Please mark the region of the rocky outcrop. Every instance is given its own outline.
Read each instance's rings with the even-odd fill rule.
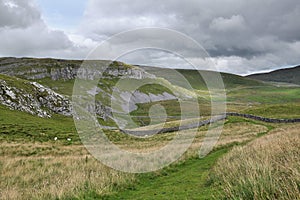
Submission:
[[[114,92],[115,93],[111,94],[98,87],[95,87],[88,91],[87,90],[87,94],[82,96],[77,96],[76,98],[79,102],[78,98],[82,100],[81,107],[88,111],[97,115],[97,117],[101,118],[105,120],[109,118],[115,120],[117,119],[113,119],[113,113],[122,114],[127,115],[138,108],[137,104],[142,103],[147,103],[161,101],[177,99],[177,97],[164,91],[162,94],[154,94],[148,93],[150,94],[143,93],[137,90],[133,93],[127,92],[122,92],[117,88],[113,87]],[[86,95],[91,96],[95,96],[101,94],[102,98],[106,99],[105,102],[110,101],[105,104],[101,100],[96,100],[95,103],[84,100]],[[112,100],[112,106],[110,103]]]
[[[83,79],[87,79],[91,80],[96,78],[103,77],[108,78],[115,77],[140,79],[147,78],[155,78],[155,76],[148,73],[140,68],[124,64],[125,63],[114,61],[85,61],[82,68],[83,60],[71,60],[49,59],[20,58],[2,58],[0,61],[0,73],[5,75],[14,76],[26,79],[33,80],[46,78],[50,78],[53,80],[68,80],[76,78],[78,74],[78,76]],[[82,69],[79,71],[77,70]]]
[[[119,101],[124,103],[122,103],[120,104],[122,108],[121,112],[129,113],[137,109],[137,104],[147,103],[154,102],[170,100],[174,100],[178,98],[170,93],[164,92],[161,94],[154,94],[150,93],[148,94],[141,92],[138,90],[137,90],[132,93],[128,92],[120,92],[119,95]]]
[[[25,58],[0,58],[0,73],[6,75],[19,77],[21,78],[33,80],[46,78],[50,78],[54,80],[62,79],[66,80],[72,78],[74,78],[77,70],[80,66],[82,62],[81,61],[71,60],[67,61],[58,59],[47,59]]]
[[[156,79],[157,77],[136,66],[127,65],[121,62],[101,61],[85,61],[82,67],[82,61],[71,60],[49,59],[19,58],[0,58],[0,74],[4,74],[13,77],[17,77],[31,81],[31,89],[27,90],[17,86],[13,86],[5,82],[1,83],[2,91],[1,104],[8,106],[9,108],[28,112],[43,117],[50,117],[52,112],[68,116],[72,113],[69,100],[65,97],[44,86],[32,81],[39,79],[49,78],[54,81],[59,80],[70,80],[78,78],[84,81],[89,80],[96,80],[100,78],[107,79],[112,83],[117,79]],[[133,94],[126,92],[119,91],[119,97],[115,97],[110,93],[117,89],[113,84],[106,85],[100,82],[98,86],[88,92],[92,95],[98,95],[103,96],[95,102],[95,105],[85,105],[86,109],[91,112],[95,112],[98,117],[104,119],[113,118],[112,113],[115,112],[129,113],[137,108],[137,103],[146,103],[176,99],[175,95],[163,91],[159,94],[146,93],[136,90]],[[120,109],[114,110],[109,103],[112,99],[120,105]]]
[[[14,110],[18,110],[30,113],[37,116],[46,118],[51,116],[54,113],[70,116],[71,112],[69,100],[63,96],[37,83],[33,82],[23,82],[22,88],[18,88],[7,83],[7,81],[0,79],[0,104],[4,105]]]
[[[57,68],[51,68],[50,73],[50,78],[53,80],[61,80],[59,79],[66,80],[70,80],[75,78],[77,73],[78,68],[77,67],[79,66],[71,67],[67,66],[69,67]]]

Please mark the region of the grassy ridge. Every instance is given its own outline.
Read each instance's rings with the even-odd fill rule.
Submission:
[[[148,72],[157,76],[160,77],[164,78],[169,81],[173,84],[178,86],[185,87],[187,82],[189,83],[191,87],[197,90],[207,90],[207,87],[204,79],[203,76],[208,77],[214,77],[212,78],[218,77],[219,74],[222,78],[226,89],[228,89],[235,88],[243,86],[265,86],[269,85],[260,81],[232,74],[224,73],[220,73],[212,71],[198,70],[176,69],[174,72],[174,69],[161,68],[151,67],[141,67],[144,69]]]
[[[219,73],[223,79],[224,85],[226,89],[237,88],[243,86],[249,86],[247,87],[254,86],[267,86],[267,84],[263,83],[263,82],[244,77],[232,74],[226,73]],[[180,70],[180,69],[176,71],[178,71],[188,80],[193,88],[201,90],[206,89],[206,84],[202,76],[202,75],[205,76],[210,77],[210,76],[214,77],[217,72],[207,71],[202,71],[200,70],[199,72],[194,70]]]
[[[300,85],[300,66],[296,66],[296,67],[284,69],[277,70],[269,73],[256,74],[250,75],[247,77],[251,78],[264,81],[282,82],[296,84]]]

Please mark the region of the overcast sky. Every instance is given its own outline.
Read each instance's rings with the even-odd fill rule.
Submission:
[[[131,29],[147,27],[158,27],[174,29],[191,37],[204,47],[220,71],[241,74],[246,74],[280,68],[300,64],[300,0],[189,0],[185,1],[179,0],[148,1],[132,0],[0,0],[0,56],[19,56],[70,58],[84,59],[88,54],[92,50],[101,42],[114,34]],[[169,55],[159,52],[144,51],[129,56],[123,60],[139,64],[150,63],[170,67],[186,67]],[[202,69],[212,69],[205,60],[199,58],[190,51],[190,58],[195,59]],[[170,41],[165,41],[165,46],[170,45]]]

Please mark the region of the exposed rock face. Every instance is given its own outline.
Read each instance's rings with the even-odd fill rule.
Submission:
[[[74,79],[76,77],[77,71],[77,65],[75,68],[70,67],[58,68],[52,68],[50,72],[50,78],[53,80],[57,80],[61,79],[66,80]]]
[[[82,61],[78,61],[70,60],[70,61],[55,59],[45,59],[23,58],[0,58],[0,73],[5,74],[11,76],[16,76],[21,78],[35,80],[35,79],[50,78],[54,80],[62,79],[66,80],[69,79],[74,78],[77,70],[80,66]]]
[[[5,74],[10,76],[14,76],[26,79],[33,80],[46,78],[50,78],[53,80],[68,80],[73,79],[77,77],[77,74],[81,78],[91,80],[97,78],[105,76],[106,78],[115,77],[122,77],[138,79],[149,78],[155,78],[155,76],[150,74],[139,68],[131,66],[127,66],[123,63],[115,61],[114,62],[108,61],[91,61],[91,67],[86,67],[89,63],[84,64],[85,68],[81,68],[82,62],[84,61],[76,60],[78,61],[70,60],[48,59],[15,58],[2,58],[0,61],[0,73]],[[81,69],[80,72],[77,71]]]
[[[96,80],[100,78],[111,79],[117,78],[122,79],[126,78],[131,79],[156,79],[156,76],[149,73],[138,67],[127,65],[121,62],[99,61],[94,61],[86,62],[85,67],[81,67],[82,61],[52,59],[14,58],[0,58],[0,74],[8,75],[12,77],[17,77],[31,81],[40,79],[49,78],[54,81],[59,80],[71,80],[77,78],[84,80]],[[68,116],[72,114],[70,103],[68,98],[55,92],[54,91],[35,82],[28,82],[30,91],[11,85],[0,79],[0,103],[7,106],[12,109],[24,111],[43,117],[51,117],[52,112]],[[109,92],[97,87],[89,92],[88,90],[89,95],[101,95],[103,99],[108,99],[117,102],[122,109],[113,110],[107,103],[99,101],[95,101],[95,106],[91,105],[86,105],[86,109],[96,113],[97,117],[104,119],[111,118],[113,112],[121,112],[129,113],[137,108],[136,103],[146,103],[166,100],[177,99],[174,95],[164,92],[161,94],[147,94],[136,90],[133,95],[125,92],[120,92],[120,97],[116,98]],[[110,84],[108,90],[113,91],[116,89]]]
[[[78,97],[85,103],[79,105],[84,108],[90,112],[95,113],[97,117],[101,118],[105,120],[109,118],[113,120],[113,113],[117,113],[128,114],[138,108],[136,104],[143,103],[147,103],[168,100],[173,100],[178,98],[173,95],[166,92],[162,94],[146,94],[141,92],[137,90],[133,93],[127,92],[121,92],[115,87],[111,88],[116,92],[112,95],[97,87],[96,87],[91,90],[87,91],[87,95],[94,96],[100,94],[110,100],[112,104],[108,106],[108,105],[103,104],[103,102],[96,100],[94,104],[86,100],[85,96]]]
[[[155,102],[169,100],[173,100],[177,99],[177,97],[173,95],[166,92],[165,92],[161,94],[151,94],[153,93],[146,94],[136,90],[136,91],[132,93],[126,92],[122,92],[120,93],[121,101],[126,102],[121,104],[122,106],[122,111],[126,113],[129,113],[137,109],[137,105],[135,104],[144,103]]]
[[[71,116],[71,108],[70,104],[69,99],[68,99],[62,95],[59,94],[50,89],[45,87],[40,84],[35,82],[31,82],[32,85],[35,86],[37,94],[38,100],[41,106],[44,107],[48,108],[50,110],[55,113],[61,114],[67,116]]]
[[[5,80],[0,80],[0,104],[4,105],[10,108],[10,109],[24,111],[42,117],[51,117],[52,113],[55,113],[64,115],[69,116],[71,115],[71,111],[70,107],[69,100],[53,91],[52,90],[34,82],[26,82],[26,89],[17,88],[9,85]]]

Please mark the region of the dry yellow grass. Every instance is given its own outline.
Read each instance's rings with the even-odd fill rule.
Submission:
[[[135,176],[131,174],[119,172],[105,166],[93,158],[82,145],[65,145],[58,143],[12,143],[2,142],[0,148],[0,195],[1,199],[52,199],[78,196],[87,191],[94,191],[99,194],[109,193],[113,188],[134,182]],[[111,139],[121,148],[134,152],[146,152],[160,148],[172,140],[176,133],[168,133],[146,138],[139,139],[122,135],[113,135]],[[266,130],[265,126],[251,124],[246,122],[228,124],[224,126],[224,131],[218,145],[223,145],[235,141],[242,141],[251,139],[257,134]],[[206,128],[202,127],[197,133],[194,141],[190,149],[181,159],[197,155],[199,149],[202,143]],[[196,130],[186,130],[187,132]]]
[[[2,145],[2,154],[0,158],[0,195],[1,199],[50,199],[79,196],[85,191],[94,191],[99,194],[107,193],[112,190],[112,186],[122,185],[133,179],[133,175],[119,172],[105,166],[87,154],[86,150],[81,146],[58,146],[54,148],[49,144],[11,144],[7,143]],[[30,156],[19,155],[23,150],[25,154],[33,152],[39,148],[44,148],[34,155]],[[4,153],[3,155],[3,149],[6,149]]]
[[[232,151],[220,160],[214,169],[212,177],[214,179],[222,185],[226,199],[300,199],[300,131],[299,133],[300,124],[296,125],[291,125],[278,128],[273,131],[268,135],[253,141],[245,146],[232,149]]]
[[[222,133],[218,141],[217,145],[225,145],[234,142],[243,142],[247,140],[250,140],[254,138],[260,133],[267,132],[268,128],[262,125],[258,125],[247,122],[240,122],[236,123],[229,123],[224,125]],[[168,133],[160,134],[150,137],[141,138],[131,137],[122,138],[122,139],[115,142],[114,143],[123,149],[134,152],[148,152],[157,149],[161,148],[170,142],[175,136],[178,132]],[[201,147],[204,137],[207,132],[207,126],[199,128],[199,130],[195,129],[191,129],[182,131],[184,133],[196,132],[195,138],[191,146],[193,150],[194,149],[199,149]],[[215,129],[212,128],[212,135]]]

